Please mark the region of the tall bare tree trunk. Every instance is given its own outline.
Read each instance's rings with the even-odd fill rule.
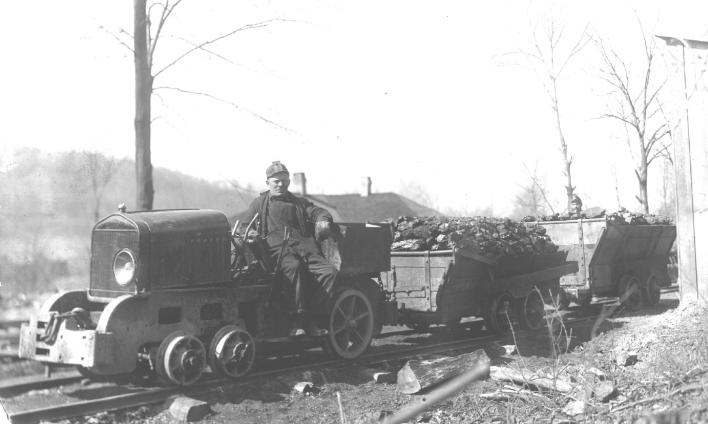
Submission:
[[[560,148],[563,157],[564,165],[564,174],[566,177],[566,186],[565,186],[567,197],[567,209],[568,213],[572,213],[573,209],[572,203],[574,196],[574,192],[575,188],[572,183],[572,173],[571,175],[572,158],[569,158],[567,146],[561,124],[556,80],[553,78],[552,86],[553,90],[552,99],[552,106],[555,114],[557,131],[559,136]]]
[[[637,196],[637,199],[640,204],[642,208],[643,213],[649,214],[648,190],[647,191],[648,181],[648,166],[647,162],[646,153],[642,151],[642,156],[640,162],[640,166],[635,170],[635,174],[638,182],[639,190],[639,196]]]
[[[147,33],[147,26],[146,0],[134,0],[134,47],[135,69],[135,95],[136,100],[135,109],[135,137],[136,201],[136,210],[151,210],[153,206],[153,198],[154,194],[152,176],[151,151],[151,131],[150,127],[151,115],[151,98],[153,79],[150,69]]]

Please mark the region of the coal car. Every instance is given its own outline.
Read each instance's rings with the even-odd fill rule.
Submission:
[[[283,311],[287,296],[283,294],[275,267],[261,251],[259,241],[235,234],[223,212],[211,210],[165,210],[112,214],[99,221],[92,230],[89,288],[57,294],[44,303],[38,315],[22,326],[19,353],[21,357],[54,364],[75,365],[84,374],[97,378],[136,374],[156,374],[162,381],[175,385],[189,385],[197,381],[207,367],[217,375],[236,378],[249,372],[261,347],[273,343],[288,343],[289,317]],[[317,319],[329,333],[314,341],[341,358],[355,359],[365,351],[385,320],[385,311],[391,309],[377,280],[380,273],[389,270],[390,230],[381,226],[365,224],[340,224],[339,238],[325,242],[323,248],[339,272],[331,302],[323,306]]]
[[[594,296],[617,296],[629,309],[636,309],[643,305],[652,306],[659,302],[661,293],[660,289],[671,284],[668,268],[669,256],[676,237],[676,225],[664,224],[639,225],[613,222],[606,217],[598,218],[537,222],[543,227],[565,255],[567,260],[578,262],[578,271],[562,277],[560,281],[563,295],[562,302],[566,306],[571,300],[582,306],[588,305]]]
[[[391,271],[382,273],[382,281],[389,297],[397,302],[398,308],[398,322],[415,329],[422,329],[434,324],[443,324],[456,334],[461,330],[460,322],[463,318],[474,317],[483,318],[486,328],[492,332],[503,333],[513,324],[529,330],[539,330],[545,323],[544,303],[551,303],[551,297],[560,291],[560,277],[576,272],[579,265],[574,261],[566,261],[564,253],[534,254],[513,257],[507,256],[493,260],[462,247],[449,250],[402,252],[391,252]]]

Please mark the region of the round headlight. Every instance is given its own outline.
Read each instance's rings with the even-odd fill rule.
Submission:
[[[123,249],[115,255],[113,266],[113,270],[116,281],[119,285],[124,286],[132,282],[135,276],[136,264],[132,251],[128,249]]]

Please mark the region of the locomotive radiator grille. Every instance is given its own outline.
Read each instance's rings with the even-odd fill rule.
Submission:
[[[136,292],[136,285],[133,283],[122,286],[117,283],[113,270],[113,262],[116,254],[123,249],[131,249],[137,259],[140,257],[139,250],[139,242],[138,232],[134,230],[116,230],[102,229],[94,231],[92,242],[92,249],[90,281],[90,288],[89,292],[92,296],[101,297],[115,297],[126,294]],[[139,270],[140,265],[138,262],[138,277],[140,274]]]

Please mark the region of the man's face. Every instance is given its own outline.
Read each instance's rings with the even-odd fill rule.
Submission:
[[[287,193],[288,189],[290,183],[289,174],[285,173],[278,173],[267,179],[266,183],[271,195],[277,196]]]

